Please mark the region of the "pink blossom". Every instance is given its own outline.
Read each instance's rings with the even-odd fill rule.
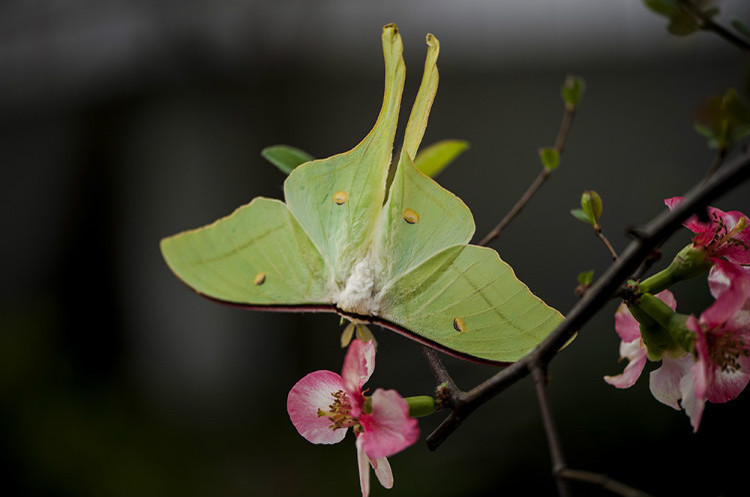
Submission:
[[[363,497],[369,494],[369,466],[372,466],[379,481],[386,489],[393,486],[393,477],[387,458],[414,443],[418,437],[417,421],[409,417],[409,409],[405,400],[394,390],[376,389],[371,398],[371,408],[367,409],[363,387],[374,371],[375,349],[371,341],[354,340],[349,347],[344,362],[341,375],[330,371],[321,370],[308,374],[290,390],[287,401],[287,409],[291,420],[298,432],[309,441],[316,444],[330,444],[340,442],[351,426],[356,438],[357,460]]]
[[[720,261],[713,267],[709,277],[709,285],[716,301],[697,318],[692,315],[688,318],[687,327],[696,334],[695,345],[696,361],[681,381],[682,404],[690,418],[694,431],[698,429],[706,401],[717,403],[727,402],[737,397],[750,381],[750,269],[735,265],[725,261]]]
[[[693,246],[706,250],[707,257],[713,261],[723,258],[733,263],[743,265],[750,264],[750,230],[747,216],[737,211],[725,212],[717,208],[707,207],[708,222],[700,221],[696,216],[692,216],[683,224],[694,233]],[[665,200],[665,204],[671,210],[683,201],[683,197],[673,197]]]
[[[647,349],[641,337],[639,324],[629,311],[627,307],[623,302],[615,313],[615,329],[621,339],[620,350],[620,358],[629,360],[625,370],[620,375],[603,377],[606,382],[616,387],[622,389],[631,387],[641,375],[647,360]],[[650,383],[651,391],[657,399],[668,405],[678,408],[672,400],[672,395],[664,391],[665,385],[671,384],[670,378],[673,374],[679,360],[666,353],[662,361],[662,367],[652,372],[650,376]],[[665,290],[655,296],[667,304],[673,311],[676,307],[676,301],[670,291]]]

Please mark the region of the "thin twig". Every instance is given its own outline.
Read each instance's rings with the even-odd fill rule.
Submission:
[[[704,207],[711,201],[746,180],[750,177],[750,152],[747,149],[718,171],[705,185],[696,187],[686,196],[684,201],[671,211],[664,211],[637,232],[639,236],[629,244],[621,255],[599,279],[595,282],[552,333],[532,351],[521,359],[486,380],[461,396],[450,415],[426,440],[428,447],[434,450],[449,436],[474,409],[529,374],[532,364],[548,364],[573,335],[585,325],[610,299],[630,276],[646,259],[655,247],[679,228],[684,220]]]
[[[552,171],[548,168],[544,167],[526,191],[506,215],[477,245],[481,246],[485,246],[500,235],[502,231],[521,211],[549,177]],[[575,107],[567,106],[566,107],[556,139],[554,149],[561,155],[575,115]]]
[[[720,147],[717,152],[712,163],[702,181],[701,185],[706,183],[710,178],[718,169],[725,159],[727,151],[727,147]]]
[[[533,182],[519,200],[491,232],[486,235],[477,245],[481,246],[485,246],[500,235],[503,229],[516,217],[551,174],[551,171],[545,167],[540,172]]]
[[[560,473],[566,466],[562,452],[562,449],[549,405],[546,392],[547,380],[546,373],[543,365],[537,364],[531,364],[531,368],[543,423],[549,446],[552,463],[553,474],[556,482],[559,497],[566,497],[571,494],[566,480],[560,476]]]
[[[422,346],[422,350],[435,377],[438,383],[439,394],[438,395],[438,405],[443,408],[444,397],[447,393],[452,408],[454,400],[462,393],[448,372],[437,352],[433,349],[426,346]]]
[[[651,497],[651,495],[635,488],[631,487],[611,478],[606,475],[587,471],[564,468],[558,474],[558,476],[567,480],[572,480],[579,481],[599,486],[604,489],[623,497]]]
[[[608,250],[613,260],[616,261],[618,257],[617,253],[609,241],[603,233],[601,227],[597,226],[594,230],[596,235],[603,243]]]
[[[660,260],[662,256],[661,250],[657,247],[651,252],[636,271],[630,278],[637,281],[642,278],[656,262]]]
[[[562,154],[566,140],[572,125],[573,119],[575,117],[576,107],[566,104],[565,111],[559,128],[554,147],[561,156]]]
[[[714,21],[710,16],[705,13],[690,0],[678,0],[685,10],[700,21],[700,29],[714,33],[742,50],[750,51],[750,43],[741,38]]]

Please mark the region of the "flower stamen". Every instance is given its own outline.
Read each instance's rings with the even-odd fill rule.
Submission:
[[[319,408],[317,412],[317,417],[328,417],[333,423],[328,427],[333,430],[355,426],[358,420],[351,415],[352,407],[347,395],[342,389],[331,393],[334,402],[328,406],[329,410],[327,411]]]

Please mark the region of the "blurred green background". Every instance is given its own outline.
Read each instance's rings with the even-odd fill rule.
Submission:
[[[603,273],[610,257],[588,228],[569,215],[585,189],[597,189],[604,201],[603,229],[619,250],[629,241],[623,231],[665,210],[661,199],[685,192],[703,176],[714,156],[692,128],[700,103],[732,86],[746,94],[747,56],[708,33],[679,39],[666,34],[664,21],[635,0],[391,1],[51,1],[9,1],[0,6],[0,164],[2,299],[0,303],[0,457],[3,494],[110,496],[149,495],[358,495],[353,438],[335,446],[312,446],[296,433],[285,412],[286,393],[299,378],[316,369],[339,371],[343,359],[336,316],[267,314],[224,307],[194,295],[170,273],[158,250],[159,238],[211,222],[259,195],[281,198],[283,175],[258,155],[263,146],[288,142],[321,158],[353,147],[375,122],[382,94],[381,26],[396,21],[404,39],[408,81],[403,105],[410,106],[421,76],[427,31],[441,39],[441,83],[424,144],[451,137],[469,140],[472,148],[437,179],[473,209],[480,238],[506,213],[540,170],[536,149],[552,145],[563,113],[558,91],[567,72],[584,76],[588,87],[558,170],[526,209],[493,245],[535,293],[563,312],[575,304],[576,274],[590,268]],[[618,392],[601,378],[621,371],[611,303],[551,365],[550,399],[570,466],[601,472],[658,495],[747,495],[745,446],[750,442],[748,393],[729,404],[708,406],[699,433],[693,434],[686,416],[653,400],[645,377],[632,389]],[[372,495],[521,495],[554,493],[548,453],[531,381],[526,379],[480,409],[434,453],[420,443],[391,459],[396,487],[387,492],[374,483]],[[397,388],[403,395],[430,394],[435,383],[417,344],[377,328],[378,365],[369,387]],[[711,301],[703,280],[675,287],[680,312],[698,312]],[[447,358],[446,363],[461,387],[470,388],[496,370]],[[744,184],[715,204],[723,209],[750,211],[750,187]],[[739,0],[720,3],[727,15],[750,20],[750,4]],[[664,246],[670,255],[690,240],[685,229]],[[419,422],[424,437],[443,419],[439,413]],[[603,495],[601,490],[575,484],[576,495]]]

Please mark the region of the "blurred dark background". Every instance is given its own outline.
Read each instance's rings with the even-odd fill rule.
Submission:
[[[604,199],[603,229],[619,250],[628,242],[623,229],[645,222],[664,209],[662,198],[684,193],[703,176],[714,156],[692,126],[701,102],[734,86],[746,95],[747,56],[709,33],[679,39],[666,34],[664,21],[635,0],[395,1],[244,1],[6,0],[0,7],[0,145],[2,226],[0,334],[0,460],[4,495],[358,495],[353,438],[335,446],[313,446],[297,435],[285,412],[286,393],[299,378],[316,369],[341,370],[340,329],[336,316],[267,314],[227,308],[195,296],[170,273],[158,250],[159,238],[211,222],[259,195],[281,198],[283,175],[258,155],[263,146],[287,142],[322,158],[354,147],[375,121],[382,94],[381,26],[396,21],[403,36],[408,76],[404,104],[410,106],[421,76],[427,31],[441,39],[441,83],[424,144],[451,137],[470,140],[472,148],[437,179],[472,207],[480,238],[506,213],[540,169],[536,149],[553,144],[562,113],[559,89],[567,72],[584,76],[588,87],[558,171],[494,246],[532,290],[564,313],[575,303],[576,274],[590,268],[602,273],[610,258],[588,228],[570,216],[584,189],[596,189]],[[653,400],[645,377],[631,390],[616,391],[601,376],[621,372],[611,303],[551,365],[551,402],[570,466],[604,473],[658,495],[746,495],[749,394],[725,405],[708,405],[699,433],[693,434],[686,416]],[[434,454],[422,442],[391,459],[396,487],[387,492],[374,483],[372,495],[504,495],[553,494],[549,457],[531,381],[526,379],[480,409]],[[435,385],[418,345],[378,328],[378,367],[369,387],[397,388],[403,395],[429,394]],[[710,302],[704,279],[675,287],[680,311],[697,313]],[[446,359],[460,386],[469,388],[496,370]],[[750,211],[750,187],[744,184],[715,204],[723,209]],[[737,0],[722,2],[724,23],[733,15],[750,21],[750,4]],[[685,229],[664,246],[670,255],[690,240]],[[439,414],[420,421],[425,436],[443,419]],[[577,495],[602,495],[604,491],[576,484]]]

